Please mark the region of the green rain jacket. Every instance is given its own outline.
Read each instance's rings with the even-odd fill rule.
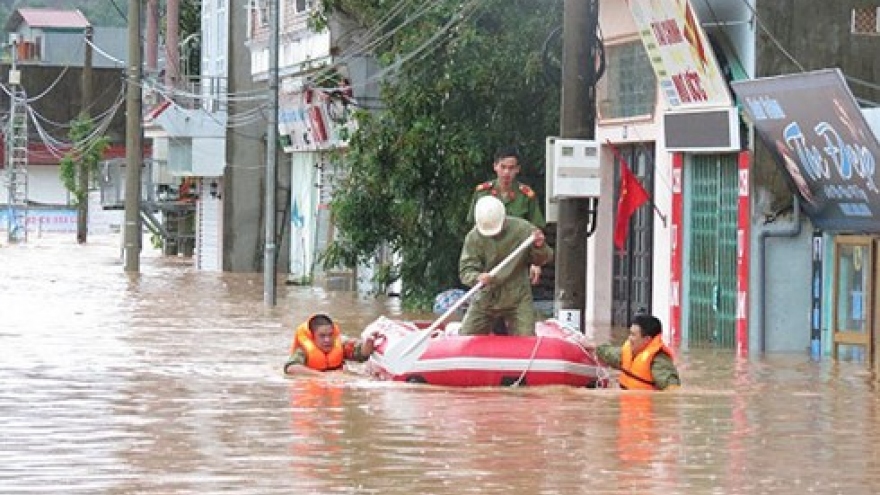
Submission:
[[[459,273],[461,281],[467,286],[472,287],[477,284],[479,274],[490,271],[512,252],[529,236],[533,234],[536,227],[528,221],[507,215],[502,231],[494,237],[488,237],[481,235],[474,226],[466,236],[459,261]],[[546,242],[541,248],[532,247],[499,271],[489,286],[480,293],[480,306],[490,309],[514,308],[525,298],[531,299],[531,286],[529,278],[529,265],[542,266],[553,259],[554,251]]]

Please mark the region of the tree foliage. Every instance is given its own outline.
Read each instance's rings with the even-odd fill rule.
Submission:
[[[72,122],[69,136],[74,148],[62,158],[59,164],[59,172],[61,181],[64,187],[70,192],[73,199],[73,203],[78,205],[87,200],[88,191],[81,188],[78,178],[84,173],[93,178],[97,172],[98,165],[109,145],[109,139],[104,136],[94,136],[94,122],[89,118],[82,115]]]
[[[458,285],[458,258],[464,236],[471,227],[465,220],[474,185],[495,176],[491,165],[493,152],[500,146],[517,145],[522,153],[522,173],[540,192],[543,188],[543,162],[545,137],[558,132],[560,87],[554,79],[546,77],[541,61],[543,45],[549,34],[561,24],[562,0],[505,0],[409,2],[390,2],[382,0],[323,0],[324,16],[345,14],[372,33],[372,39],[390,33],[373,51],[383,68],[382,99],[384,110],[358,112],[358,128],[343,159],[348,174],[335,192],[331,207],[341,234],[328,251],[330,262],[366,260],[386,241],[402,260],[395,272],[403,278],[405,304],[422,308],[438,291]],[[395,11],[390,5],[407,5]]]

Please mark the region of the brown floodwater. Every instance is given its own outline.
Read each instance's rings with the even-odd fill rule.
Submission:
[[[188,260],[144,252],[139,275],[124,274],[117,237],[92,237],[88,245],[78,246],[73,235],[53,235],[0,249],[0,493],[119,494],[496,494],[871,494],[880,493],[880,397],[865,363],[813,361],[806,355],[771,355],[739,360],[727,351],[691,350],[679,355],[684,387],[678,392],[652,394],[562,387],[464,390],[371,381],[355,371],[314,378],[286,379],[281,373],[293,326],[317,310],[331,313],[348,333],[354,334],[379,315],[409,318],[394,300],[363,299],[349,293],[330,293],[311,287],[280,286],[276,308],[264,305],[262,274],[199,273]]]

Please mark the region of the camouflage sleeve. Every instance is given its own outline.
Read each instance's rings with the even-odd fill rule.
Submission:
[[[369,358],[369,355],[365,355],[362,351],[363,345],[363,341],[359,339],[343,337],[343,341],[344,359],[348,361],[363,362]]]
[[[601,344],[595,350],[600,361],[613,368],[619,369],[621,362],[621,347],[610,344]]]
[[[289,366],[294,365],[306,366],[306,357],[305,352],[300,348],[296,348],[288,358],[284,365],[283,369],[286,374]]]
[[[666,354],[661,352],[655,356],[651,367],[651,371],[656,387],[661,390],[664,390],[671,386],[680,386],[680,379],[676,368],[671,358]]]

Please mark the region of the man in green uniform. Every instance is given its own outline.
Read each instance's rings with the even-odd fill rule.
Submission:
[[[469,224],[474,223],[474,211],[476,203],[481,197],[490,196],[496,197],[504,204],[507,215],[527,220],[542,230],[547,224],[542,213],[537,195],[532,188],[517,181],[516,177],[520,171],[519,154],[515,148],[502,148],[495,154],[493,168],[497,176],[495,180],[484,182],[476,186],[471,202],[467,219]],[[541,266],[531,266],[530,271],[530,280],[533,285],[538,283],[541,275]]]
[[[482,281],[484,289],[475,296],[466,313],[459,333],[463,335],[489,334],[493,321],[500,316],[510,323],[510,332],[514,335],[535,335],[535,314],[529,277],[529,265],[542,266],[553,259],[553,249],[546,245],[543,232],[526,220],[506,215],[504,204],[494,196],[484,196],[477,201],[474,209],[476,225],[466,236],[460,257],[459,270],[461,281],[471,287]],[[530,249],[504,267],[494,277],[488,273],[530,236],[534,236],[534,241]]]

